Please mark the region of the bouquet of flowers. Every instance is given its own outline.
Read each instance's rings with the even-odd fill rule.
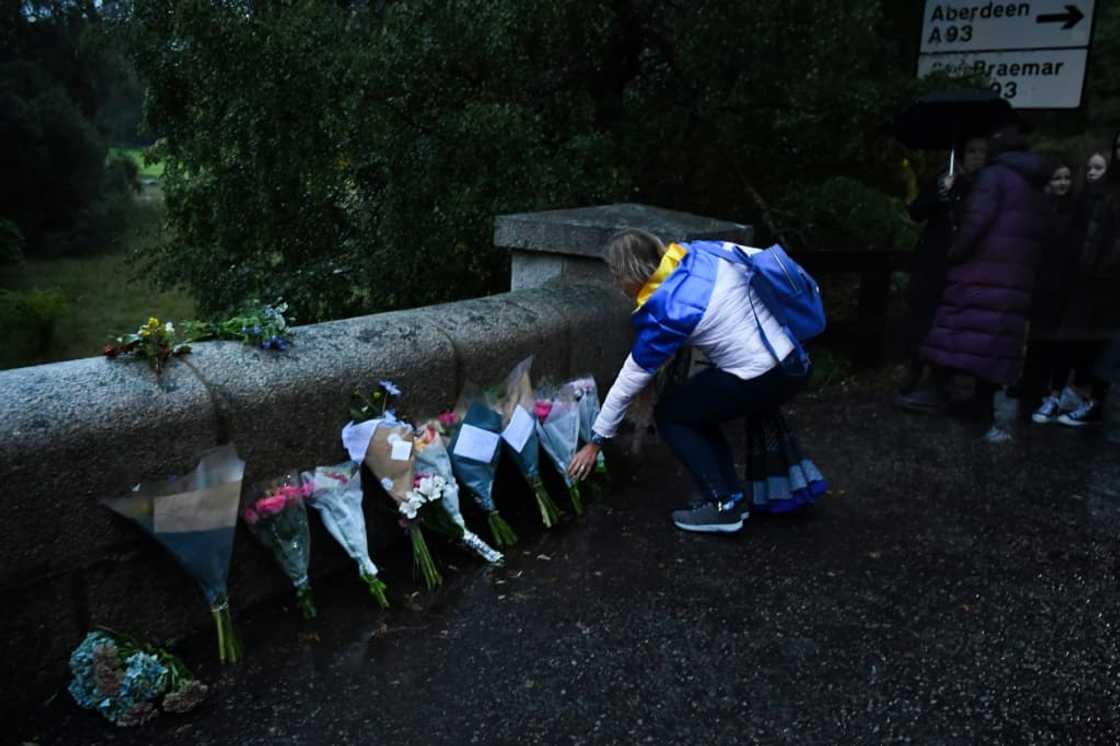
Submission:
[[[196,707],[206,696],[208,687],[194,679],[182,661],[168,651],[141,643],[124,635],[101,629],[89,633],[71,655],[69,665],[73,678],[68,689],[75,702],[84,709],[96,710],[109,721],[119,726],[131,726],[143,724],[158,715],[157,702],[162,696],[162,709],[167,712],[184,713]]]
[[[579,437],[581,442],[586,443],[590,442],[592,437],[592,427],[600,412],[601,404],[594,376],[587,375],[573,380],[566,384],[572,391],[576,399],[579,412]],[[595,469],[596,474],[606,477],[607,473],[606,461],[601,450],[597,455]]]
[[[161,543],[198,582],[210,606],[218,637],[219,659],[223,664],[240,660],[240,644],[233,628],[227,593],[227,580],[245,463],[239,459],[234,445],[228,444],[204,453],[194,471],[186,476],[155,483],[137,485],[129,496],[103,500],[107,507],[135,523]]]
[[[491,405],[502,416],[502,439],[505,452],[510,456],[533,491],[544,526],[549,528],[559,521],[559,511],[545,488],[539,472],[539,443],[532,414],[535,399],[530,381],[530,371],[534,356],[529,356],[515,367],[493,397]],[[582,509],[577,507],[577,514]]]
[[[494,564],[502,562],[504,558],[502,554],[491,547],[478,536],[467,528],[459,507],[459,488],[454,476],[450,457],[443,442],[443,428],[439,419],[428,422],[416,430],[414,441],[417,475],[429,475],[443,479],[442,498],[424,511],[424,523],[443,533],[478,555],[486,562]]]
[[[335,466],[317,468],[312,472],[304,472],[302,476],[305,484],[311,485],[311,493],[308,504],[319,512],[325,527],[357,564],[361,578],[368,586],[370,593],[382,608],[388,608],[389,604],[385,594],[386,586],[378,577],[378,569],[369,556],[366,526],[362,506],[363,496],[358,464],[351,460]]]
[[[161,323],[157,317],[150,317],[147,323],[140,327],[133,333],[117,337],[114,342],[103,346],[102,353],[110,359],[125,355],[131,355],[146,360],[158,377],[171,358],[187,354],[192,350],[188,344],[184,344],[172,322]]]
[[[480,508],[488,514],[488,523],[495,542],[499,547],[517,544],[518,538],[510,526],[498,513],[492,495],[493,483],[500,454],[499,441],[502,429],[501,416],[481,401],[476,401],[467,405],[464,397],[457,409],[466,408],[465,414],[445,413],[439,418],[450,431],[449,453],[455,477],[469,489]]]
[[[569,386],[562,386],[557,392],[544,389],[538,392],[534,408],[536,430],[542,447],[552,460],[563,479],[567,487],[572,504],[577,513],[582,513],[582,499],[578,484],[568,476],[567,469],[578,448],[580,412],[574,393]]]
[[[419,512],[424,505],[441,497],[443,488],[433,482],[425,483],[423,490],[419,487],[415,478],[415,453],[413,448],[414,430],[412,426],[393,417],[375,419],[360,423],[351,422],[343,429],[342,439],[353,460],[362,460],[379,480],[381,487],[396,502],[398,511],[401,515],[400,524],[409,534],[412,544],[414,564],[429,591],[442,584],[442,578],[433,561],[423,534]]]
[[[284,317],[289,307],[286,303],[279,302],[274,305],[262,304],[256,300],[248,301],[233,317],[218,322],[188,321],[182,322],[186,337],[193,341],[213,338],[238,341],[267,350],[285,351],[291,343],[291,335],[290,324],[293,319]]]
[[[312,485],[304,483],[298,472],[289,472],[278,478],[254,486],[241,514],[251,533],[263,546],[271,550],[275,558],[296,589],[297,603],[305,619],[314,619],[317,614],[307,573],[310,559],[310,534],[305,501],[312,493]]]

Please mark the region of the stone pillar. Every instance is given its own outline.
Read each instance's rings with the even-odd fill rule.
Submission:
[[[601,248],[610,235],[625,228],[639,228],[651,232],[666,242],[708,239],[748,244],[754,239],[752,226],[643,205],[625,203],[602,206],[502,215],[495,218],[495,246],[511,250],[511,289],[533,288],[551,284],[611,284],[611,278],[601,255]]]

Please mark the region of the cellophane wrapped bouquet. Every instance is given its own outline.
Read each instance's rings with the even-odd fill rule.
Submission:
[[[569,477],[567,469],[578,448],[580,414],[577,400],[571,387],[565,385],[558,388],[542,387],[537,393],[534,407],[535,425],[541,446],[551,459],[565,482],[574,510],[581,514],[583,510],[582,499],[578,483]]]
[[[277,478],[253,485],[242,509],[242,517],[254,537],[269,550],[296,590],[297,604],[305,619],[314,619],[317,613],[308,575],[310,555],[310,532],[305,501],[312,494],[312,485],[304,482],[299,472],[291,471]]]
[[[571,389],[576,400],[579,413],[579,437],[581,442],[586,443],[591,442],[594,422],[598,417],[601,407],[601,402],[594,376],[586,375],[569,381],[567,386]],[[601,449],[596,458],[595,473],[603,477],[607,476],[607,468],[604,455]]]
[[[449,439],[448,450],[455,477],[470,491],[479,507],[487,513],[490,530],[496,544],[500,547],[508,547],[517,543],[518,537],[498,512],[493,499],[493,484],[500,455],[499,442],[502,429],[500,415],[480,400],[474,400],[464,397],[454,411],[440,415],[441,422],[445,423]]]
[[[490,406],[501,415],[503,450],[513,461],[532,490],[544,526],[548,529],[558,522],[560,513],[546,489],[539,473],[539,456],[540,446],[532,413],[536,399],[529,377],[534,356],[529,356],[515,367],[500,386],[488,397]]]
[[[476,534],[468,529],[459,507],[459,487],[454,475],[450,457],[444,442],[444,429],[440,419],[433,419],[416,429],[414,441],[417,475],[437,477],[442,480],[442,495],[440,500],[424,511],[424,523],[433,527],[489,563],[495,564],[504,561],[503,555],[491,547]]]
[[[442,584],[442,578],[432,558],[423,533],[420,511],[427,503],[440,499],[443,487],[434,481],[422,483],[415,479],[414,427],[393,417],[384,417],[360,423],[349,423],[343,431],[343,439],[352,459],[363,461],[377,479],[382,489],[396,503],[400,525],[409,535],[412,545],[414,565],[429,591]]]
[[[193,472],[181,477],[137,485],[129,496],[103,500],[103,504],[136,524],[163,545],[198,583],[208,601],[218,637],[219,660],[224,664],[240,661],[241,646],[232,624],[227,588],[229,565],[232,552],[245,463],[239,459],[234,445],[228,444],[204,452]]]
[[[303,473],[304,482],[312,487],[308,504],[318,511],[326,529],[357,564],[360,576],[367,586],[371,595],[382,608],[387,608],[386,586],[378,577],[379,571],[369,554],[366,524],[363,509],[363,494],[360,476],[360,465],[352,460],[334,466],[318,467],[313,471]]]

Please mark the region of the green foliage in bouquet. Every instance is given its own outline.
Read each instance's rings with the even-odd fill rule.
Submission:
[[[145,360],[154,371],[158,377],[172,358],[188,354],[191,349],[171,322],[162,323],[157,317],[150,317],[147,323],[138,328],[136,332],[116,338],[115,342],[106,345],[101,352],[108,358],[127,356]]]

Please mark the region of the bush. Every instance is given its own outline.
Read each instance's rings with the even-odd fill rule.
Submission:
[[[22,291],[0,290],[0,336],[6,341],[0,348],[0,367],[7,368],[41,357],[49,348],[53,340],[56,322],[69,312],[69,306],[64,296],[57,290],[38,290]]]
[[[835,248],[879,250],[912,248],[917,238],[917,228],[909,218],[901,199],[889,196],[854,179],[846,177],[834,177],[795,193],[781,208],[791,239],[805,248],[816,250]]]
[[[24,238],[17,225],[12,221],[0,218],[0,266],[19,264],[23,259]]]

